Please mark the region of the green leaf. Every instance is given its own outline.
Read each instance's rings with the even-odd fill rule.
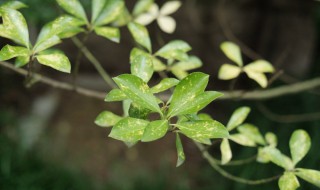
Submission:
[[[41,43],[36,44],[34,48],[33,49],[34,53],[38,53],[39,52],[47,49],[60,43],[61,43],[61,41],[59,37],[55,35],[51,37],[52,38],[47,39]]]
[[[3,61],[11,59],[15,57],[24,56],[28,56],[29,54],[29,50],[27,48],[18,46],[14,46],[6,45],[0,51],[0,61]]]
[[[9,1],[5,3],[1,5],[0,4],[0,8],[14,9],[17,10],[22,8],[26,8],[29,7],[25,4],[19,1]]]
[[[65,55],[58,53],[55,54],[41,55],[36,56],[37,59],[40,64],[45,65],[62,72],[69,73],[71,72],[71,65],[69,60]]]
[[[187,43],[181,40],[175,40],[170,42],[164,46],[158,51],[157,51],[155,55],[162,57],[166,59],[173,59],[177,60],[184,61],[188,60],[189,56],[185,53],[192,49],[191,46]]]
[[[198,114],[199,121],[200,120],[213,120],[213,119],[210,115],[203,113],[202,113]]]
[[[202,62],[198,57],[194,56],[190,56],[188,60],[184,61],[181,61],[176,64],[170,68],[172,69],[170,70],[182,70],[186,71],[196,69],[202,66]]]
[[[230,131],[232,130],[244,122],[250,112],[250,108],[248,107],[241,107],[237,109],[233,112],[233,113],[227,125],[227,129]]]
[[[142,56],[140,55],[147,57],[147,56],[151,58],[152,60],[154,71],[162,71],[166,69],[166,65],[163,64],[160,60],[146,52],[142,50],[137,48],[133,48],[130,54],[130,62],[132,63],[135,58],[135,57]]]
[[[124,99],[126,100],[123,100],[122,106],[123,112],[123,116],[128,117],[129,115],[129,110],[132,103],[133,102],[129,99]]]
[[[106,0],[92,0],[92,12],[91,23],[95,23],[94,22],[97,18],[105,6],[106,2]]]
[[[94,31],[95,31],[97,35],[104,37],[114,42],[119,43],[120,41],[120,30],[118,28],[110,27],[95,27]]]
[[[295,130],[290,139],[289,146],[290,146],[291,156],[294,164],[296,165],[299,161],[303,159],[310,149],[311,145],[311,142],[310,137],[306,131],[301,129],[299,130]]]
[[[257,160],[256,158],[257,162],[264,163],[269,163],[270,161],[268,153],[268,148],[270,147],[259,147],[258,149]]]
[[[274,68],[273,68],[272,64],[265,60],[257,60],[249,64],[244,67],[244,71],[258,72],[261,73],[270,73],[274,72]]]
[[[228,139],[225,138],[224,137],[220,146],[221,154],[221,164],[225,165],[225,164],[229,163],[232,158],[232,153]]]
[[[21,67],[27,64],[28,62],[29,64],[30,58],[29,56],[20,56],[16,58],[15,63],[15,67]]]
[[[133,11],[133,15],[138,15],[148,10],[150,7],[154,2],[154,0],[139,0],[135,5]]]
[[[254,141],[243,134],[239,133],[240,134],[236,134],[230,135],[229,139],[243,146],[254,147],[256,146],[256,143]]]
[[[83,7],[79,1],[77,0],[57,0],[57,1],[61,8],[62,8],[67,12],[84,21],[87,23],[88,23],[88,20],[85,12]]]
[[[203,73],[197,72],[191,74],[182,80],[176,87],[173,93],[171,101],[171,104],[168,111],[168,116],[175,116],[177,115],[184,110],[186,106],[195,100],[196,96],[197,96],[203,93],[208,83],[209,76]]]
[[[277,149],[273,147],[267,147],[264,149],[265,153],[270,161],[279,166],[287,170],[292,170],[294,167],[294,165],[290,158],[283,154]]]
[[[122,141],[132,143],[139,141],[143,135],[143,133],[146,127],[149,123],[148,121],[134,118],[127,117],[119,121],[112,129],[110,135],[109,133],[109,137]]]
[[[315,170],[307,169],[297,168],[295,174],[299,177],[312,184],[320,188],[320,172]]]
[[[145,129],[143,136],[141,140],[143,142],[148,142],[156,140],[162,138],[166,134],[169,127],[168,121],[166,120],[155,120],[157,121],[150,122],[148,126]]]
[[[95,124],[101,127],[109,127],[114,125],[123,118],[109,111],[104,111],[100,113],[95,120]]]
[[[230,80],[236,78],[240,75],[241,71],[241,70],[242,69],[237,66],[232,65],[228,64],[223,64],[220,68],[218,74],[218,78],[221,80]]]
[[[252,79],[258,83],[262,88],[266,88],[268,86],[268,82],[267,78],[265,74],[249,70],[245,70],[246,73],[248,77]]]
[[[268,132],[267,134],[266,132],[265,138],[267,143],[272,147],[276,147],[278,142],[277,137],[274,133]]]
[[[220,47],[221,49],[228,58],[236,63],[237,65],[242,66],[243,64],[240,48],[240,47],[232,42],[227,42],[229,41],[222,43]]]
[[[0,28],[0,36],[11,39],[19,44],[24,46],[28,48],[29,50],[29,36],[28,27],[26,22],[25,19],[21,13],[13,9],[0,9],[0,13],[2,16],[3,24]]]
[[[128,98],[124,92],[119,89],[114,89],[110,91],[105,98],[104,101],[109,102],[120,101],[124,101],[122,100],[128,99]]]
[[[92,20],[93,25],[96,26],[100,26],[108,24],[116,20],[120,15],[124,9],[125,5],[124,1],[122,0],[108,0],[105,5],[101,12],[100,12],[99,16],[96,17],[96,19]]]
[[[151,56],[138,55],[140,56],[136,56],[131,63],[131,73],[136,76],[140,77],[143,81],[147,83],[151,78],[153,74],[154,70],[153,71],[153,66],[152,59],[149,57]]]
[[[226,128],[220,123],[216,121],[212,120],[205,121],[205,120],[202,121],[198,120],[200,121],[196,121],[182,122],[175,125],[181,130],[181,132],[184,134],[188,137],[195,140],[200,139],[222,138],[226,138],[230,135],[229,134]]]
[[[137,104],[143,107],[159,113],[161,114],[161,111],[155,97],[150,91],[149,87],[148,86],[143,80],[136,76],[128,74],[124,74],[114,78],[113,79],[119,87],[126,95],[127,97]]]
[[[258,128],[256,126],[247,123],[242,125],[238,127],[237,126],[237,130],[242,134],[256,143],[262,145],[266,145],[266,143]]]
[[[133,103],[131,103],[130,107],[128,112],[130,117],[140,119],[144,119],[146,120],[148,116],[151,112],[152,111],[148,109],[140,106],[140,105]]]
[[[278,183],[280,190],[296,190],[299,186],[300,188],[300,186],[299,182],[297,178],[293,172],[284,172],[284,173],[280,178],[278,182]]]
[[[131,21],[128,25],[128,28],[134,39],[138,44],[145,48],[150,52],[151,52],[151,43],[148,30],[142,25],[132,22]]]
[[[171,71],[177,78],[181,80],[188,76],[188,72],[184,71],[185,70],[171,69]]]
[[[151,88],[151,92],[154,93],[159,93],[167,90],[177,85],[180,81],[174,78],[165,78],[160,81],[160,83],[155,86]]]
[[[176,167],[177,167],[181,166],[184,162],[186,158],[184,152],[182,143],[180,137],[178,133],[176,133],[176,141],[177,157],[178,157]]]

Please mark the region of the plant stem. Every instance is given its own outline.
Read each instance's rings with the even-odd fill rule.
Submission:
[[[78,38],[74,37],[72,38],[71,38],[75,45],[81,50],[83,54],[93,65],[100,75],[104,80],[111,88],[115,88],[117,87],[110,76],[104,69],[101,65],[100,63],[94,56],[83,44]]]
[[[201,151],[203,158],[207,160],[213,169],[214,169],[218,172],[223,176],[229,179],[237,182],[246,184],[251,185],[258,185],[266,183],[277,180],[282,175],[279,175],[268,178],[256,180],[250,180],[243,178],[235,176],[229,173],[219,166],[219,162],[218,164],[215,159],[210,155],[208,151],[206,151],[205,147],[201,144],[197,142],[194,142],[200,151]]]

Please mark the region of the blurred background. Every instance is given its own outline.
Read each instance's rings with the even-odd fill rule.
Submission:
[[[24,87],[24,78],[0,66],[0,189],[47,189],[72,189],[76,190],[91,189],[147,190],[178,189],[184,190],[195,189],[239,190],[246,189],[278,189],[276,181],[264,185],[250,186],[236,183],[224,178],[211,168],[191,141],[187,139],[183,139],[187,160],[180,168],[175,168],[176,156],[174,135],[170,134],[160,140],[150,143],[140,143],[130,148],[120,142],[107,137],[110,129],[100,128],[94,124],[95,117],[103,110],[110,110],[121,115],[121,103],[108,103],[71,92],[63,91],[38,83],[29,88]],[[221,42],[231,40],[241,45],[245,52],[244,58],[246,63],[258,58],[264,58],[271,62],[278,70],[278,77],[273,86],[284,85],[320,76],[319,38],[320,34],[320,2],[308,0],[270,0],[266,1],[248,0],[183,0],[183,6],[173,16],[177,22],[177,31],[170,35],[161,32],[155,23],[148,26],[155,50],[172,39],[181,39],[187,41],[193,48],[192,53],[200,57],[205,65],[199,70],[211,75],[208,89],[221,90],[229,90],[230,82],[217,80],[217,71],[222,64],[228,61],[219,48]],[[291,134],[295,129],[302,128],[308,131],[311,136],[313,145],[309,153],[298,166],[320,170],[320,157],[318,148],[320,143],[320,117],[301,116],[301,121],[295,121],[296,115],[320,112],[320,89],[312,91],[263,101],[215,101],[206,110],[216,119],[225,124],[236,107],[249,106],[253,109],[247,121],[258,126],[263,133],[271,131],[277,134],[279,139],[279,149],[289,156],[288,142]],[[134,45],[127,29],[123,28],[121,32],[121,43],[117,44],[91,34],[86,44],[111,76],[129,72],[129,54]],[[43,24],[52,20],[62,13],[54,0],[23,0],[30,8],[21,10],[26,18],[31,32],[31,39],[35,39]],[[281,169],[271,164],[252,164],[225,168],[231,173],[249,179],[258,179],[281,174]],[[80,72],[77,82],[81,86],[96,90],[108,92],[108,87],[87,60],[82,58],[80,68]],[[232,143],[235,159],[249,158],[256,154],[254,148],[242,148]],[[38,72],[61,81],[72,81],[72,76],[64,74],[43,67]],[[76,59],[77,49],[70,39],[58,46],[64,50],[72,62]],[[260,87],[242,75],[235,85],[235,89],[256,89]],[[219,145],[210,148],[211,155],[220,158]],[[301,189],[308,190],[317,188],[301,181]],[[136,1],[126,0],[127,6],[131,9]],[[85,7],[90,11],[90,1],[82,0]],[[9,42],[0,38],[0,47]],[[166,1],[155,0],[160,5]],[[160,78],[156,74],[155,81]]]

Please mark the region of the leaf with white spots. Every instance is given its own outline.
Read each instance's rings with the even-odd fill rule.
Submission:
[[[256,143],[251,139],[244,135],[244,134],[239,133],[237,134],[230,135],[229,139],[243,146],[254,147],[256,147]]]
[[[241,126],[237,127],[237,130],[242,134],[256,143],[262,145],[266,145],[266,143],[258,128],[255,126],[251,124],[245,123],[247,124],[242,124]]]
[[[51,37],[52,38],[47,39],[44,41],[41,42],[43,43],[36,44],[34,48],[33,49],[34,53],[37,53],[47,49],[60,43],[61,43],[61,41],[59,37],[55,35]]]
[[[176,167],[177,167],[181,166],[184,162],[186,158],[184,152],[182,143],[180,137],[178,133],[176,133],[176,141],[177,157],[178,157]]]
[[[105,98],[104,101],[108,102],[121,101],[128,99],[128,98],[124,92],[119,89],[114,89],[110,91]]]
[[[62,8],[67,12],[76,17],[86,22],[88,22],[86,14],[83,7],[79,1],[77,0],[57,0],[57,1],[61,8]]]
[[[192,139],[202,139],[221,138],[228,138],[229,134],[226,128],[220,123],[216,121],[212,120],[204,121],[206,120],[200,120],[196,121],[182,122],[175,125],[180,129],[183,134]]]
[[[201,60],[198,57],[194,56],[189,56],[189,59],[185,61],[181,61],[175,64],[171,67],[171,70],[182,70],[187,71],[199,68],[203,65]]]
[[[109,133],[109,137],[122,141],[132,143],[134,143],[138,141],[142,138],[144,131],[146,127],[149,123],[148,121],[134,118],[127,117],[119,121],[112,129],[110,135]]]
[[[175,12],[181,7],[182,3],[179,1],[170,1],[166,2],[161,8],[160,13],[162,15],[169,15]]]
[[[233,61],[239,66],[242,66],[243,64],[240,48],[239,46],[232,42],[226,41],[228,42],[223,42],[220,47],[221,49],[228,58]]]
[[[264,150],[264,152],[269,160],[275,164],[287,170],[292,170],[294,167],[294,165],[291,159],[285,155],[283,154],[277,149],[273,147],[266,147]]]
[[[223,64],[220,68],[218,74],[218,78],[221,80],[230,80],[236,78],[240,75],[241,71],[241,68],[237,67],[239,66],[235,66],[230,64]]]
[[[19,46],[15,46],[7,45],[0,50],[0,61],[3,61],[11,59],[15,57],[19,57],[20,56],[25,57],[29,55],[29,50],[27,48]]]
[[[128,24],[128,28],[135,41],[140,45],[145,48],[150,52],[151,52],[151,41],[150,39],[148,30],[142,25],[141,25],[137,23],[131,22]]]
[[[95,27],[95,29],[94,30],[97,35],[101,36],[110,40],[114,42],[119,43],[120,41],[120,30],[118,28],[112,27]]]
[[[297,168],[295,174],[299,177],[312,184],[318,187],[319,189],[320,187],[320,171],[313,170],[309,169]]]
[[[64,54],[56,53],[54,54],[40,55],[36,56],[36,58],[40,64],[47,66],[48,66],[62,72],[69,73],[71,72],[71,65],[69,60]]]
[[[114,78],[113,79],[119,87],[126,95],[127,97],[137,104],[143,107],[151,110],[155,112],[161,113],[159,106],[155,97],[151,92],[148,86],[143,80],[138,77],[134,75],[128,74],[124,74]]]
[[[301,160],[303,159],[310,149],[311,145],[311,142],[309,134],[304,130],[300,130],[295,130],[290,139],[289,145],[290,145],[291,156],[294,164],[296,164]]]
[[[100,14],[96,15],[94,20],[92,20],[92,24],[95,26],[100,26],[108,24],[116,20],[121,14],[125,9],[125,4],[123,0],[108,0],[103,8],[99,13]]]
[[[166,65],[160,61],[160,60],[148,53],[142,50],[137,48],[133,48],[131,51],[130,56],[130,62],[132,63],[135,58],[136,57],[141,55],[146,57],[150,57],[152,59],[153,67],[154,71],[162,71],[166,69]]]
[[[151,78],[154,72],[153,67],[152,59],[148,56],[143,55],[139,55],[134,57],[132,62],[131,63],[131,73],[136,76],[140,77],[143,81],[147,83]]]
[[[280,178],[278,182],[278,183],[280,190],[295,190],[300,187],[300,184],[297,178],[293,172],[284,172],[284,173]]]
[[[180,81],[174,78],[166,78],[162,80],[161,79],[160,83],[155,86],[151,88],[151,92],[154,93],[159,93],[167,90],[177,85]]]
[[[230,131],[232,130],[244,122],[250,112],[250,108],[248,107],[241,107],[237,109],[233,112],[233,113],[227,125],[228,130]]]
[[[104,111],[100,113],[95,120],[95,124],[101,127],[109,127],[113,126],[119,121],[123,118],[109,111]]]
[[[168,121],[166,120],[155,120],[157,121],[150,122],[148,126],[145,129],[143,136],[141,140],[143,142],[147,142],[154,141],[161,138],[166,134],[169,127]]]
[[[157,51],[155,55],[162,57],[166,59],[175,59],[179,60],[184,61],[188,59],[188,57],[186,54],[186,52],[190,51],[192,49],[190,45],[187,43],[181,40],[175,40],[170,42]]]
[[[221,154],[221,164],[225,165],[225,164],[229,163],[232,158],[232,153],[229,142],[227,138],[223,138],[222,142],[220,146]]]

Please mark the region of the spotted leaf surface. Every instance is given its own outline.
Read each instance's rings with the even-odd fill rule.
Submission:
[[[110,91],[105,98],[105,101],[108,102],[118,101],[122,101],[126,99],[128,99],[125,93],[119,89],[114,89]]]
[[[296,190],[300,185],[300,184],[297,178],[293,172],[284,172],[284,173],[280,178],[278,182],[278,183],[280,190]]]
[[[264,150],[264,152],[269,160],[275,164],[283,168],[288,170],[292,170],[294,167],[294,165],[290,158],[289,158],[285,155],[281,153],[278,149],[271,147],[266,147]]]
[[[101,36],[110,40],[114,42],[119,43],[120,41],[120,30],[118,28],[112,27],[95,27],[95,29],[94,30],[97,35]]]
[[[166,79],[162,79],[160,83],[155,86],[151,88],[151,92],[153,93],[157,93],[165,91],[178,84],[180,81],[174,78],[164,78]]]
[[[121,14],[124,9],[125,5],[124,1],[122,0],[108,0],[105,5],[101,10],[99,13],[94,13],[97,14],[93,18],[92,22],[94,26],[100,26],[108,24],[116,20]],[[95,11],[98,12],[99,10]],[[94,5],[97,6],[99,5]]]
[[[183,146],[179,135],[177,132],[176,137],[176,141],[177,157],[177,162],[176,167],[177,167],[181,166],[184,162],[186,158],[184,153]]]
[[[136,42],[140,45],[145,48],[150,52],[151,52],[151,41],[150,39],[148,30],[142,25],[132,22],[128,24],[128,26],[129,30],[133,37]]]
[[[145,129],[143,136],[141,140],[143,142],[148,142],[156,140],[162,138],[166,134],[169,127],[168,122],[167,120],[155,120],[157,121],[150,122],[146,128]]]
[[[228,130],[230,131],[232,130],[244,122],[250,112],[250,108],[248,107],[241,107],[237,109],[233,112],[233,113],[227,125]]]
[[[295,130],[290,139],[289,143],[291,154],[292,159],[294,163],[295,164],[296,164],[301,160],[303,159],[310,149],[311,145],[311,142],[310,137],[306,131],[304,130]]]
[[[237,129],[240,133],[244,135],[248,138],[256,143],[261,145],[265,145],[266,143],[258,128],[255,126],[251,124],[245,123],[247,124],[242,124],[241,126],[237,127]]]
[[[95,124],[96,124],[101,127],[110,127],[114,125],[123,118],[109,111],[104,111],[100,113],[95,120]]]
[[[62,72],[70,73],[71,71],[71,65],[69,60],[65,55],[58,53],[56,53],[54,54],[40,55],[36,56],[36,58],[40,64],[48,66]]]
[[[83,7],[79,1],[77,0],[57,0],[57,1],[61,8],[62,8],[67,12],[84,21],[88,22],[86,14]]]
[[[295,174],[299,177],[312,184],[318,187],[319,189],[320,187],[320,171],[313,170],[309,169],[297,168]]]
[[[24,57],[29,55],[29,50],[27,48],[18,46],[14,46],[6,45],[0,51],[0,61],[3,61],[8,60],[12,58],[21,56]]]
[[[131,72],[132,74],[137,76],[141,78],[143,81],[147,83],[151,78],[153,74],[154,70],[153,67],[152,58],[151,60],[150,56],[140,55],[139,56],[135,56],[135,57],[131,63]]]
[[[164,46],[158,51],[157,50],[156,55],[162,57],[166,59],[174,59],[183,61],[188,60],[188,55],[185,53],[191,50],[191,46],[187,43],[181,40],[175,40],[170,42]]]

